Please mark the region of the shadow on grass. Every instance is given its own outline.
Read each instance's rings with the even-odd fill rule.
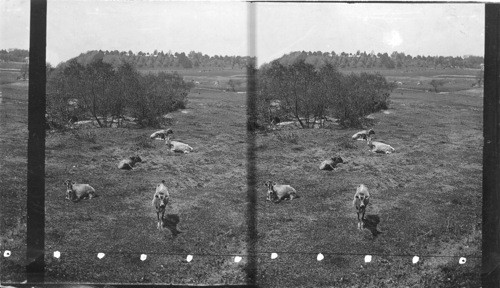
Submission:
[[[364,221],[363,219],[364,228],[369,230],[372,233],[373,237],[377,237],[378,235],[382,233],[382,232],[377,229],[377,227],[380,222],[380,217],[377,215],[366,215]]]
[[[164,219],[163,222],[163,228],[165,228],[169,229],[173,237],[177,237],[176,236],[184,231],[179,230],[177,226],[180,221],[180,217],[176,214],[167,214]]]

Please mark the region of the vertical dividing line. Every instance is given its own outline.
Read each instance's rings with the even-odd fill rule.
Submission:
[[[256,120],[256,39],[256,3],[248,2],[247,7],[248,26],[247,27],[248,54],[251,58],[250,63],[247,63],[247,212],[246,216],[248,231],[247,229],[248,260],[246,272],[247,274],[247,284],[256,286],[257,280],[257,251],[256,247],[257,243],[257,219],[256,210],[257,192],[256,188],[257,184],[256,173],[255,133],[254,131]]]
[[[484,80],[484,117],[483,130],[484,136],[483,159],[483,184],[482,233],[482,287],[500,287],[500,179],[500,116],[499,118],[500,107],[500,4],[485,4],[485,45]]]
[[[43,283],[45,270],[44,254],[45,211],[45,135],[46,81],[46,18],[47,4],[46,0],[31,0],[30,25],[29,68],[28,113],[28,140],[27,185],[27,260],[26,272],[28,284]]]

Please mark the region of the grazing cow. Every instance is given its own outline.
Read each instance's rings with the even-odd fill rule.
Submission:
[[[69,179],[64,182],[67,188],[66,199],[76,202],[80,201],[82,199],[91,199],[98,196],[95,192],[95,189],[88,184],[77,184]]]
[[[156,186],[156,190],[153,199],[152,204],[155,208],[157,215],[157,228],[162,230],[163,226],[163,221],[166,208],[166,206],[169,202],[169,193],[167,188],[165,184],[165,180],[162,180],[162,182]],[[161,218],[160,216],[161,213]]]
[[[374,141],[373,142],[371,137],[368,137],[367,143],[370,148],[370,151],[374,153],[382,153],[389,154],[395,151],[395,149],[391,146],[387,144],[380,142]]]
[[[367,130],[365,130],[355,133],[352,137],[353,140],[365,140],[373,134],[375,134],[375,132],[371,129]]]
[[[360,229],[360,230],[364,227],[364,223],[365,215],[366,208],[369,203],[370,194],[367,187],[363,184],[360,184],[357,188],[355,195],[354,194],[353,204],[357,212],[358,225],[358,229]]]
[[[264,184],[268,189],[267,195],[268,193],[268,195],[266,199],[268,201],[272,201],[275,203],[277,203],[284,199],[288,200],[292,200],[295,198],[300,198],[297,194],[295,189],[289,185],[279,185],[274,182],[270,181],[266,181]]]
[[[132,156],[127,159],[121,160],[118,165],[119,170],[120,169],[129,170],[133,169],[134,165],[139,162],[142,162],[142,159],[138,156]]]
[[[333,168],[336,168],[336,165],[340,163],[344,163],[343,159],[339,156],[336,156],[324,161],[319,165],[320,170],[326,170],[330,171],[335,169]]]

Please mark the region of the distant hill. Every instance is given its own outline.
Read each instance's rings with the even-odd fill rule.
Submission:
[[[92,50],[75,57],[78,62],[85,65],[91,62],[95,59],[103,59],[104,62],[117,66],[124,62],[132,63],[137,69],[162,69],[166,68],[189,69],[217,68],[236,69],[240,69],[245,68],[250,58],[245,56],[227,56],[217,55],[211,56],[198,52],[192,51],[187,54],[183,53],[159,52],[156,50],[152,53],[147,53],[141,52],[136,53],[116,50],[112,51]]]
[[[313,65],[317,68],[329,63],[340,68],[371,68],[394,69],[432,68],[436,69],[451,68],[471,68],[480,69],[483,62],[484,64],[484,58],[479,56],[451,57],[452,56],[423,56],[417,55],[416,57],[395,51],[389,55],[386,53],[380,53],[376,54],[357,51],[355,54],[343,52],[339,54],[332,52],[324,52],[318,51],[314,52],[296,51],[284,55],[276,60],[285,65],[290,65],[300,60],[305,60],[305,62]]]

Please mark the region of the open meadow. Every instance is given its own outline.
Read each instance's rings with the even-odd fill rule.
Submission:
[[[260,287],[400,287],[478,287],[481,251],[482,89],[471,90],[467,78],[455,77],[448,85],[469,86],[467,90],[451,89],[445,94],[397,88],[391,95],[390,109],[371,115],[368,127],[375,130],[374,140],[386,142],[397,150],[391,155],[370,153],[365,141],[352,141],[350,136],[360,129],[343,129],[332,122],[324,129],[299,129],[289,127],[257,133],[257,235],[258,269],[257,282]],[[149,135],[157,129],[82,127],[61,132],[46,132],[46,282],[217,284],[247,284],[246,257],[239,263],[234,263],[233,256],[247,254],[246,195],[247,167],[246,94],[226,91],[212,83],[242,77],[243,71],[205,74],[198,72],[181,74],[187,79],[200,82],[189,94],[187,108],[169,114],[175,140],[187,143],[195,149],[189,155],[168,152],[163,141],[149,139]],[[1,250],[11,249],[12,255],[2,259],[1,283],[24,281],[26,217],[27,81],[0,85],[0,137]],[[151,204],[155,186],[165,179],[171,198],[163,231],[156,228],[156,214]],[[368,229],[358,230],[352,199],[357,185],[362,183],[370,189],[371,199],[367,209]],[[266,189],[263,184],[267,179],[293,186],[301,198],[275,204],[266,200]],[[65,179],[91,184],[99,197],[74,203],[65,199]],[[333,171],[321,171],[318,167],[322,160],[340,155],[346,162]],[[117,169],[118,161],[136,155],[144,161],[129,171]],[[421,76],[406,75],[413,86]],[[374,255],[371,263],[363,263],[364,254]],[[460,256],[470,256],[465,264],[458,265]],[[52,256],[53,250],[62,252],[59,260]],[[412,264],[413,255],[420,255],[420,262]],[[315,259],[319,252],[326,256],[321,262]],[[185,260],[188,254],[195,255],[190,263]],[[96,258],[99,251],[107,255],[102,259]],[[140,260],[141,253],[148,256],[144,262]],[[270,259],[273,252],[278,253],[278,258]]]
[[[187,109],[169,114],[175,140],[191,144],[195,151],[187,154],[168,152],[164,141],[152,140],[148,136],[157,129],[98,128],[87,127],[61,132],[48,131],[46,139],[46,238],[47,282],[137,283],[157,283],[246,284],[245,261],[234,263],[232,255],[246,255],[246,125],[245,94],[193,89],[189,97]],[[2,132],[6,137],[2,137],[2,246],[12,250],[12,257],[2,259],[2,282],[25,281],[24,271],[26,184],[27,87],[14,84],[2,86]],[[162,180],[166,181],[171,199],[167,208],[165,228],[161,231],[156,228],[156,215],[152,202],[155,187]],[[66,199],[65,179],[70,179],[78,183],[87,183],[94,187],[99,197],[74,203]],[[118,161],[138,154],[144,161],[129,171],[117,169]],[[52,256],[52,251],[61,251],[61,259]],[[195,255],[191,263],[185,261],[187,254]],[[96,257],[99,252],[107,253],[101,261]],[[140,254],[149,255],[146,261],[140,261]]]
[[[397,88],[391,95],[390,109],[370,115],[368,128],[375,130],[374,140],[389,144],[396,149],[393,154],[376,154],[369,151],[366,141],[355,141],[350,138],[358,129],[343,129],[333,123],[325,129],[282,129],[259,135],[256,146],[259,184],[269,180],[295,187],[300,198],[275,204],[264,201],[264,194],[259,195],[258,216],[258,251],[276,252],[280,256],[272,261],[268,260],[259,262],[259,279],[263,287],[288,287],[292,286],[311,287],[329,286],[338,287],[480,287],[481,228],[482,128],[482,89],[476,89],[442,94]],[[356,211],[352,203],[356,187],[361,183],[367,185],[371,195],[363,231],[358,231]],[[322,161],[339,155],[348,163],[341,164],[333,171],[321,171],[318,166]],[[459,265],[460,255],[470,255],[465,265]],[[364,255],[373,255],[372,263],[364,263]],[[411,264],[414,255],[420,256],[420,263]],[[315,259],[319,252],[326,258],[320,262]],[[461,85],[462,78],[453,78]],[[416,76],[408,82],[419,81]]]

